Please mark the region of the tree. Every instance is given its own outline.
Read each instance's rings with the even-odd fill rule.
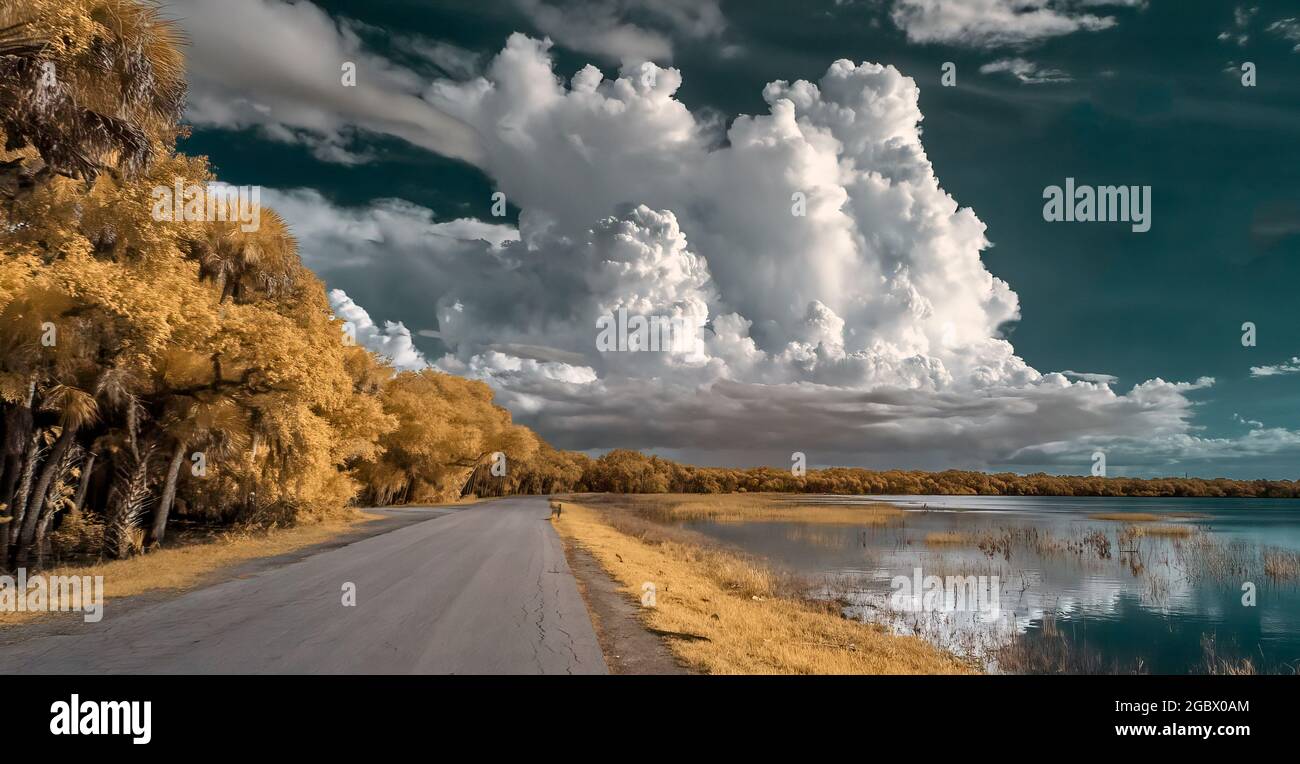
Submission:
[[[61,384],[56,384],[45,395],[44,406],[58,412],[59,418],[58,435],[28,501],[29,510],[23,520],[20,528],[15,563],[20,567],[24,566],[36,537],[38,525],[49,520],[45,516],[46,498],[57,476],[65,475],[71,466],[70,457],[73,452],[77,432],[97,418],[98,414],[97,404],[92,396],[81,390]]]
[[[397,418],[397,428],[380,439],[383,452],[376,460],[362,464],[358,473],[366,486],[365,500],[378,504],[447,500],[459,497],[477,468],[488,464],[494,453],[504,454],[505,475],[534,458],[540,444],[528,429],[513,424],[508,411],[492,403],[492,391],[486,384],[427,369],[399,373],[386,383],[379,397],[385,411]]]
[[[34,147],[40,158],[22,157],[2,166],[7,181],[17,176],[26,184],[53,173],[91,181],[105,170],[119,170],[129,175],[144,169],[175,137],[185,101],[186,87],[179,35],[173,24],[162,19],[156,6],[131,0],[0,0],[0,125],[4,131],[6,152]]]
[[[230,207],[231,202],[224,194],[214,190],[214,209],[223,211],[224,220],[205,226],[199,236],[189,239],[185,243],[188,253],[200,263],[199,278],[213,280],[221,289],[221,301],[249,299],[253,294],[274,296],[284,294],[301,278],[302,267],[297,255],[297,243],[283,219],[271,209],[261,210],[258,228],[253,231],[245,231]]]

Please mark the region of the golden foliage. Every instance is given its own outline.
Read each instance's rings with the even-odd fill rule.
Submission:
[[[397,428],[380,439],[383,453],[376,461],[362,465],[358,474],[368,487],[366,498],[375,503],[448,501],[458,498],[477,467],[491,470],[496,453],[505,457],[500,463],[508,477],[513,463],[524,464],[535,458],[540,446],[534,433],[512,423],[509,411],[493,404],[491,389],[484,383],[429,370],[399,373],[384,384],[379,395],[384,410],[396,418]]]

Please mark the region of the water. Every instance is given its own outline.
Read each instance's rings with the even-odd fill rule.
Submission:
[[[997,671],[1134,672],[1176,674],[1240,668],[1247,659],[1257,673],[1295,673],[1300,666],[1300,587],[1295,578],[1266,576],[1262,557],[1266,547],[1286,553],[1300,553],[1300,502],[1286,500],[963,496],[839,496],[803,498],[807,503],[891,503],[906,510],[903,516],[881,525],[835,525],[801,522],[692,522],[689,526],[715,539],[765,557],[780,566],[823,582],[822,594],[842,598],[849,616],[886,624],[899,634],[916,634]],[[909,599],[891,596],[902,589],[898,576],[919,582],[928,576],[984,576],[983,602],[973,596],[913,613]],[[1097,513],[1147,513],[1161,516],[1157,522],[1118,522],[1090,518]],[[1125,528],[1173,528],[1186,535],[1124,535]],[[929,534],[956,534],[956,543],[926,543]]]

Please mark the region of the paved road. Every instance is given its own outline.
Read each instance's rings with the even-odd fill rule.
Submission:
[[[101,623],[60,626],[61,634],[46,634],[8,643],[0,632],[0,673],[410,673],[525,674],[606,673],[606,666],[585,606],[548,517],[550,512],[544,498],[529,497],[494,501],[449,512],[430,512],[431,518],[279,567],[115,615],[113,601],[107,602]],[[344,582],[356,585],[356,607],[342,606]]]

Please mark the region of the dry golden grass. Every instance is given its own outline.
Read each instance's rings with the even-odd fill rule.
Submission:
[[[392,507],[420,508],[459,505],[467,505],[480,503],[493,500],[498,497],[490,497],[482,498],[474,494],[469,494],[452,499],[433,501],[421,501],[409,502],[405,504],[393,504]]]
[[[1089,515],[1089,519],[1133,523],[1157,522],[1163,520],[1169,520],[1173,519],[1182,520],[1205,519],[1210,517],[1200,513],[1184,512],[1159,514],[1138,512],[1114,512],[1110,513],[1099,513]]]
[[[1262,560],[1265,574],[1275,580],[1289,580],[1300,578],[1300,553],[1274,547],[1265,547],[1262,551]]]
[[[963,545],[971,543],[972,539],[969,535],[956,532],[936,532],[928,533],[924,538],[924,543],[929,546]]]
[[[846,535],[842,528],[818,526],[811,526],[800,523],[791,525],[783,534],[786,539],[794,542],[825,549],[844,549],[850,546],[854,540],[851,535]]]
[[[711,520],[721,522],[767,521],[776,522],[798,522],[843,525],[879,525],[901,520],[906,513],[898,507],[882,503],[860,504],[812,504],[778,494],[651,494],[618,497],[617,502],[628,506],[641,514],[663,521]]]
[[[152,592],[187,589],[201,582],[210,574],[224,567],[260,558],[287,553],[332,539],[361,523],[379,519],[378,515],[356,512],[320,523],[268,531],[226,532],[210,541],[162,549],[134,558],[89,565],[59,567],[40,571],[41,576],[104,576],[104,601]],[[0,612],[0,628],[51,616],[42,612]]]
[[[620,531],[597,509],[565,501],[564,515],[554,525],[569,542],[583,545],[633,597],[640,599],[644,582],[655,585],[656,606],[642,609],[645,625],[664,636],[675,654],[694,670],[714,674],[875,674],[970,673],[968,666],[917,637],[893,637],[882,628],[843,619],[834,603],[812,603],[787,596],[781,577],[758,563],[730,553],[681,540],[685,537],[632,522],[625,526],[631,533]]]
[[[1152,536],[1182,538],[1191,536],[1198,530],[1192,525],[1156,524],[1152,525],[1134,526],[1130,528],[1133,537]]]
[[[1258,673],[1252,659],[1248,657],[1223,657],[1219,655],[1216,637],[1212,635],[1202,635],[1203,669],[1206,674],[1218,675],[1252,676]]]

